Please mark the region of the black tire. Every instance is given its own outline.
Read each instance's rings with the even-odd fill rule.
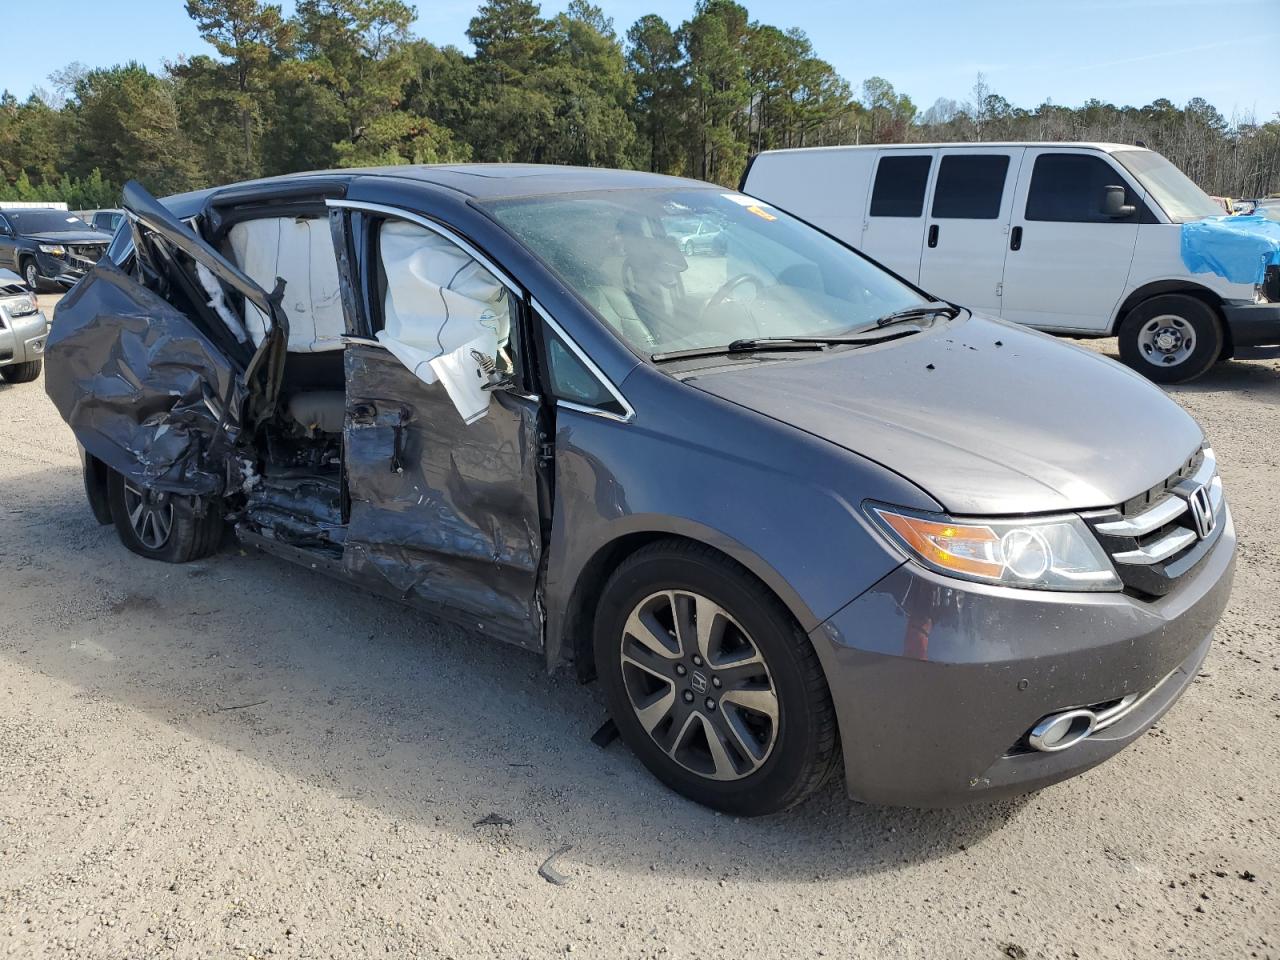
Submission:
[[[30,289],[33,294],[40,292],[42,279],[36,261],[32,256],[24,259],[21,265],[21,273],[24,281]]]
[[[838,760],[838,739],[835,712],[822,668],[810,642],[778,597],[744,568],[702,544],[666,539],[646,546],[627,558],[609,578],[596,611],[594,637],[596,667],[611,714],[624,741],[659,780],[695,802],[736,815],[753,816],[780,812],[801,802],[827,780]],[[633,611],[666,591],[691,591],[727,613],[724,645],[743,635],[767,668],[765,682],[776,694],[776,723],[751,723],[754,731],[769,730],[769,750],[756,762],[726,738],[720,740],[723,758],[732,755],[747,772],[734,779],[713,779],[713,771],[701,773],[676,760],[677,748],[669,752],[655,740],[695,720],[691,712],[707,718],[693,725],[686,757],[696,756],[694,738],[709,737],[717,721],[725,729],[760,720],[731,703],[735,681],[726,656],[724,669],[688,655],[661,663],[674,671],[683,666],[687,673],[657,681],[628,658],[624,677],[623,634]],[[670,684],[671,724],[664,718],[651,728],[658,732],[652,737],[638,715],[632,692],[637,676],[659,686]],[[692,705],[679,703],[705,671]],[[707,761],[720,771],[705,738]],[[717,695],[724,697],[717,708],[710,706]],[[719,690],[719,676],[727,677]]]
[[[1163,294],[1143,301],[1127,315],[1118,332],[1120,357],[1125,364],[1157,383],[1183,383],[1201,376],[1219,360],[1224,348],[1224,330],[1217,312],[1202,300],[1183,294]],[[1164,353],[1155,341],[1166,332],[1169,341],[1179,345],[1173,350]],[[1183,349],[1189,338],[1190,351]]]
[[[32,382],[40,376],[42,369],[42,360],[35,360],[27,362],[7,365],[0,368],[0,379],[12,384]]]
[[[223,529],[221,513],[216,502],[208,503],[202,516],[197,513],[197,504],[193,498],[176,495],[162,495],[163,499],[128,483],[122,475],[112,470],[108,478],[108,502],[112,519],[121,542],[131,551],[149,559],[172,563],[182,563],[200,559],[215,552],[221,540]],[[150,543],[134,527],[125,497],[139,493],[149,498],[148,506],[160,509],[169,508],[168,531],[160,543],[149,537]]]

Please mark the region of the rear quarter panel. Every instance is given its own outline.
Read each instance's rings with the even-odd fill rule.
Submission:
[[[811,150],[761,154],[753,161],[743,191],[809,222],[855,246],[860,246],[868,188],[877,150],[845,150],[816,148]]]

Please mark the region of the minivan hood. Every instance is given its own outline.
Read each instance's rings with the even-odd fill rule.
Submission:
[[[1198,424],[1158,388],[1112,360],[1040,333],[973,315],[884,345],[698,373],[686,381],[702,390],[822,438],[894,470],[924,489],[946,510],[957,515],[1021,514],[1096,508],[1118,504],[1156,485],[1179,469],[1204,440]]]

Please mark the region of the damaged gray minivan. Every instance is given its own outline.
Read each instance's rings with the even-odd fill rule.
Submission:
[[[213,553],[229,527],[242,542],[431,610],[599,680],[620,735],[657,777],[693,800],[739,814],[763,814],[799,803],[840,765],[852,797],[885,804],[942,805],[1038,789],[1098,764],[1144,733],[1194,679],[1230,593],[1236,539],[1212,452],[1197,425],[1155,386],[1100,355],[936,301],[837,240],[763,203],[713,185],[633,172],[509,165],[343,170],[278,178],[156,200],[134,183],[123,194],[127,217],[106,258],[58,304],[47,348],[47,391],[81,443],[88,503],[136,554],[177,563]],[[689,230],[716,235],[718,243],[680,249]]]

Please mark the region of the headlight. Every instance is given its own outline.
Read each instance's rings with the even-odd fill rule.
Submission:
[[[65,246],[54,244],[39,244],[39,250],[57,257],[61,257],[65,256]]]
[[[38,310],[33,298],[27,296],[23,296],[8,302],[8,311],[10,316],[15,318],[27,316],[33,314]]]
[[[1120,589],[1122,584],[1105,552],[1079,517],[1071,515],[1025,519],[963,519],[934,514],[919,514],[869,503],[867,513],[895,544],[901,547],[910,558],[937,572],[965,579],[1033,589],[1080,591],[1107,591]]]

